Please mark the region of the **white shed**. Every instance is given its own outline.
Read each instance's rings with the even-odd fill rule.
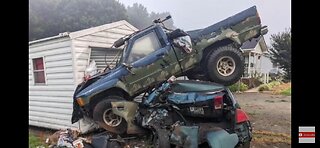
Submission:
[[[111,61],[113,57],[118,51],[118,49],[110,49],[113,42],[119,38],[139,30],[127,22],[123,20],[117,22],[69,33],[62,33],[57,36],[51,37],[29,42],[29,125],[53,129],[57,129],[69,127],[78,127],[78,124],[71,125],[71,118],[73,106],[73,100],[72,98],[75,87],[83,80],[84,72],[91,58],[96,61],[98,68],[103,68],[105,65],[105,54],[107,61]]]

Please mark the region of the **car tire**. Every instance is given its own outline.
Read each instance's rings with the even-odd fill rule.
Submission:
[[[244,72],[244,58],[242,54],[239,50],[234,47],[230,45],[225,46],[219,47],[210,53],[207,60],[206,59],[207,74],[209,79],[213,82],[222,84],[226,86],[227,86],[231,85],[235,83],[240,79]]]
[[[239,137],[240,141],[237,145],[236,148],[250,148],[250,144],[252,139],[252,129],[250,121],[248,121],[243,123],[242,123],[238,126],[240,127],[238,133],[237,133]]]
[[[93,120],[101,127],[110,132],[117,134],[122,134],[126,133],[127,129],[127,124],[124,118],[121,117],[112,113],[112,109],[111,102],[114,101],[124,100],[122,97],[118,96],[109,96],[105,99],[104,99],[97,103],[93,110]]]

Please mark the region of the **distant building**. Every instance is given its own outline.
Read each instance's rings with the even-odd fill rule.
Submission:
[[[244,52],[245,62],[245,69],[244,73],[243,78],[247,78],[262,77],[261,81],[265,83],[269,82],[269,72],[276,67],[271,61],[270,56],[267,51],[268,51],[268,49],[265,40],[263,36],[259,36],[258,38],[255,38],[244,43],[241,48]]]

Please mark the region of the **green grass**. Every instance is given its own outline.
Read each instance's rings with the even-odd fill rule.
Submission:
[[[270,88],[267,84],[263,84],[259,86],[258,91],[260,92],[265,91],[269,91],[270,89]]]
[[[236,83],[228,87],[230,90],[230,91],[235,92],[239,90],[239,82]],[[241,82],[240,85],[240,91],[243,91],[241,92],[248,90],[248,86],[245,84]]]
[[[280,94],[288,96],[291,96],[291,88],[291,87],[284,90],[281,92],[280,93]]]
[[[262,92],[265,91],[270,91],[272,88],[281,84],[281,82],[277,81],[272,81],[272,82],[265,84],[260,85],[258,89],[258,91]]]
[[[34,135],[29,133],[29,148],[46,147],[45,146],[45,145],[39,138]]]

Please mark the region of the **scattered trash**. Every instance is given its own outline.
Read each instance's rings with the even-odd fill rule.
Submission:
[[[73,129],[67,128],[68,129],[60,130],[58,131],[53,134],[47,138],[45,142],[48,146],[50,148],[62,147],[67,148],[88,148],[90,147],[86,147],[89,145],[90,141],[86,138],[79,137],[80,133],[81,132],[77,129]]]

